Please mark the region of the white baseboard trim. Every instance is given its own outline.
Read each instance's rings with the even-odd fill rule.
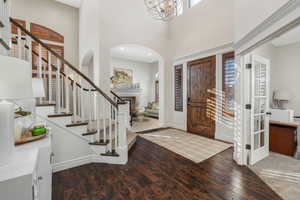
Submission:
[[[52,166],[53,168],[53,173],[61,171],[72,168],[77,167],[83,165],[92,163],[94,155],[90,155],[86,156],[70,160],[58,163],[56,163]]]

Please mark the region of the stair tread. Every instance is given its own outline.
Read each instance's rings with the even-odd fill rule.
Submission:
[[[91,130],[93,131],[89,131],[87,132],[82,134],[82,136],[86,136],[98,134],[96,133],[99,131],[95,130]]]
[[[114,150],[111,152],[102,153],[101,156],[108,156],[115,157],[119,157],[119,154]]]
[[[99,141],[95,142],[91,142],[88,144],[93,145],[100,145],[98,146],[107,145],[109,142],[109,140],[103,141],[104,140],[101,141],[97,142]]]
[[[43,107],[52,106],[56,106],[56,104],[50,103],[47,103],[43,104],[36,104],[37,107]]]
[[[73,113],[61,113],[57,114],[53,114],[47,116],[50,118],[59,117],[64,117],[73,116]]]
[[[88,125],[88,122],[77,122],[75,123],[67,124],[66,127],[72,127],[79,126],[83,126]]]

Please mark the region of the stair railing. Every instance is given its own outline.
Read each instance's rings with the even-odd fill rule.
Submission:
[[[10,24],[9,20],[10,12],[10,1],[0,0],[0,55],[8,55],[9,50],[10,38]]]
[[[87,135],[91,135],[90,145],[104,145],[108,148],[105,155],[114,156],[119,155],[121,149],[127,149],[126,121],[128,121],[126,111],[129,107],[123,102],[115,101],[98,87],[98,86],[77,68],[70,63],[19,24],[14,19],[10,18],[11,24],[17,28],[17,34],[12,37],[11,57],[12,56],[29,61],[33,68],[33,77],[43,78],[47,96],[39,99],[39,104],[55,104],[55,114],[63,116],[68,115],[72,116],[72,123],[66,126],[70,127],[82,125],[87,125]]]

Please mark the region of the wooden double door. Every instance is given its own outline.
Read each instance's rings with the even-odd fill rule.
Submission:
[[[209,110],[208,105],[208,98],[213,96],[207,91],[210,90],[215,89],[215,78],[216,60],[216,56],[211,56],[213,57],[209,57],[193,61],[188,63],[188,90],[187,113],[187,127],[189,132],[197,134],[203,136],[214,138],[215,130],[215,122],[213,118],[208,114]]]

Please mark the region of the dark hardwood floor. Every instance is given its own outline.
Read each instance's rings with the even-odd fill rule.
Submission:
[[[55,173],[53,177],[53,200],[160,200],[237,200],[277,200],[281,198],[275,193],[251,171],[246,167],[241,167],[235,164],[232,158],[233,149],[227,150],[199,164],[197,164],[159,146],[139,137],[129,156],[129,161],[127,165],[91,164]]]

